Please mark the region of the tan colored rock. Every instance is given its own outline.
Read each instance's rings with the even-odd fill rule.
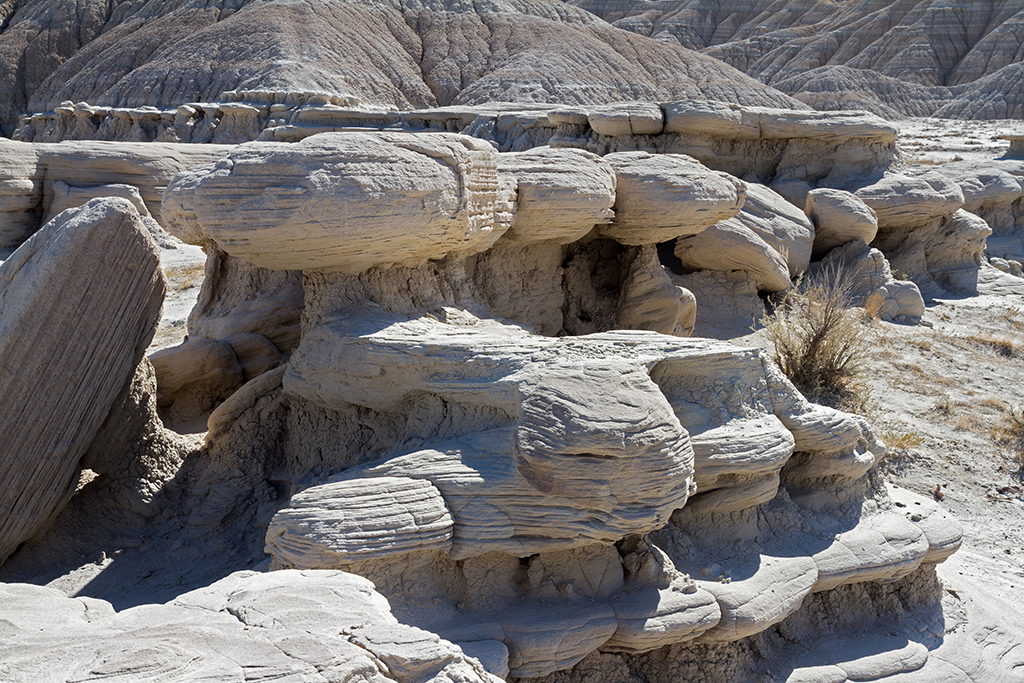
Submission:
[[[168,230],[192,244],[213,240],[225,251],[261,267],[277,270],[327,270],[354,274],[376,266],[420,262],[456,251],[483,251],[507,230],[510,216],[500,211],[495,151],[489,144],[462,135],[383,133],[331,133],[312,137],[295,144],[255,142],[238,148],[220,165],[178,176],[166,191]]]
[[[874,239],[878,228],[878,220],[874,210],[850,192],[827,188],[818,188],[808,193],[804,211],[814,223],[814,237],[813,254],[819,257],[831,249],[859,239],[868,245]]]
[[[723,102],[684,101],[665,104],[665,132],[743,140],[776,140],[800,138],[824,140],[841,140],[862,139],[892,142],[896,136],[896,128],[876,116],[862,112],[810,112],[759,107],[745,107]]]
[[[661,133],[664,127],[664,115],[658,103],[645,102],[615,103],[615,104],[589,108],[588,113],[588,123],[596,133],[607,136],[640,135],[652,135]]]
[[[540,148],[526,152],[498,155],[498,169],[515,177],[518,184],[517,206],[511,227],[504,238],[518,242],[553,241],[559,243],[570,243],[584,236],[596,225],[608,223],[613,215],[612,209],[615,199],[616,176],[614,170],[598,156],[582,150]]]
[[[692,158],[682,155],[651,154],[646,152],[618,152],[603,157],[615,170],[617,178],[615,217],[612,224],[598,228],[602,235],[628,245],[653,244],[684,235],[696,234],[713,224],[735,215],[742,207],[745,196],[745,183],[727,174],[709,170]]]
[[[38,161],[39,151],[37,147],[24,143],[8,140],[0,137],[0,249],[14,249],[31,235],[39,225],[36,214],[42,202],[42,192],[44,172]]]
[[[148,358],[156,370],[159,393],[159,407],[177,419],[188,419],[208,412],[245,382],[245,374],[232,347],[228,342],[214,339],[191,339],[183,344],[158,351]]]
[[[384,477],[365,481],[348,481],[315,486],[292,497],[289,506],[276,514],[266,533],[266,550],[280,567],[304,569],[340,566],[369,559],[381,559],[405,552],[434,549],[446,552],[451,547],[452,518],[439,491],[429,481],[394,477]]]
[[[62,181],[54,181],[52,187],[53,195],[47,213],[42,222],[45,223],[61,212],[69,208],[76,208],[95,198],[102,197],[119,197],[132,203],[141,216],[149,218],[150,214],[138,190],[135,186],[123,184],[109,184],[92,187],[73,187]]]
[[[919,226],[938,218],[948,216],[962,207],[964,203],[964,196],[959,186],[938,172],[929,171],[916,176],[889,175],[874,184],[858,189],[854,194],[877,214],[879,231],[903,230]]]
[[[7,371],[0,374],[0,392],[15,409],[4,411],[1,431],[6,435],[0,462],[0,563],[22,542],[29,539],[67,502],[78,481],[80,461],[112,405],[130,379],[153,334],[163,300],[165,286],[155,245],[145,232],[136,210],[124,199],[95,200],[47,225],[0,267],[0,358]]]
[[[161,211],[163,190],[175,175],[190,168],[214,162],[230,149],[223,146],[156,143],[126,143],[94,141],[82,141],[39,146],[39,161],[46,169],[46,180],[44,186],[44,208],[48,209],[54,195],[53,184],[59,181],[69,186],[82,188],[100,185],[120,184],[135,186],[150,213],[158,222],[165,223]]]
[[[806,215],[768,187],[757,184],[749,184],[746,202],[738,215],[721,222],[696,235],[678,239],[674,251],[686,268],[729,271],[744,270],[752,275],[759,290],[776,291],[786,289],[791,285],[790,278],[804,271],[809,263],[814,234],[814,229]]]
[[[659,262],[656,246],[649,245],[642,248],[632,263],[622,287],[616,315],[617,327],[623,329],[646,330],[680,336],[690,336],[693,330],[697,304],[695,297],[687,290],[674,284],[667,271]]]

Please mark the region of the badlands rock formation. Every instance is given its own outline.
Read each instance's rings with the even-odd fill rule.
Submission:
[[[1024,101],[1021,97],[1022,43],[1019,35],[1024,13],[1018,4],[984,0],[966,3],[937,3],[930,0],[906,0],[894,3],[865,0],[826,5],[812,0],[744,2],[733,0],[711,3],[694,0],[573,0],[572,4],[592,12],[618,28],[709,54],[819,110],[865,109],[887,117],[916,116],[993,119],[1024,116]]]
[[[653,99],[712,99],[773,106],[797,106],[795,101],[710,57],[614,28],[588,12],[553,0],[504,0],[481,6],[456,2],[382,3],[354,0],[341,3],[229,0],[201,4],[174,2],[151,5],[90,0],[75,8],[44,0],[1,4],[0,22],[0,131],[9,137],[20,114],[49,111],[75,119],[77,127],[96,127],[109,112],[111,127],[153,127],[163,115],[156,108],[186,104],[202,117],[212,113],[200,103],[218,101],[220,93],[238,90],[278,91],[281,104],[313,99],[322,104],[389,106],[402,109],[495,101],[574,103]],[[231,107],[231,116],[250,120],[279,102],[272,97],[257,107]],[[108,108],[96,113],[75,106],[82,101]]]
[[[464,107],[368,115],[336,105],[294,104],[277,120],[219,104],[220,122],[250,120],[243,144],[11,142],[4,187],[20,193],[3,217],[25,233],[58,208],[88,201],[56,215],[0,267],[0,326],[38,332],[39,343],[0,348],[0,367],[49,367],[39,359],[77,353],[74,397],[11,424],[24,448],[0,450],[14,488],[4,506],[1,675],[12,680],[121,677],[395,681],[610,680],[956,681],[957,662],[972,661],[968,681],[1012,680],[1008,663],[983,655],[962,612],[945,612],[935,570],[961,543],[961,527],[934,502],[888,486],[877,468],[885,450],[866,418],[808,402],[759,349],[689,335],[692,331],[745,329],[764,306],[760,297],[842,262],[860,298],[881,297],[881,316],[909,323],[921,318],[925,296],[968,291],[995,271],[984,256],[990,221],[1017,230],[1012,168],[917,174],[901,165],[893,127],[866,113],[834,114],[699,102],[632,102],[622,106]],[[207,250],[205,278],[183,343],[141,358],[162,292],[140,204],[173,235]],[[137,169],[147,157],[174,159],[176,176],[97,178],[42,173],[93,149]],[[70,370],[9,374],[15,391],[64,398]],[[22,315],[26,302],[41,310],[97,311],[65,338],[63,323]],[[107,268],[83,285],[81,260],[62,268],[72,237]],[[124,262],[110,247],[112,223],[130,226],[141,256]],[[103,315],[122,298],[135,307],[112,329]],[[71,597],[14,580],[53,584],[107,598]],[[121,268],[144,285],[128,288],[115,276]],[[54,296],[63,277],[77,298]],[[187,130],[192,113],[162,130]],[[887,258],[912,280],[895,281]],[[87,402],[79,384],[103,392]]]

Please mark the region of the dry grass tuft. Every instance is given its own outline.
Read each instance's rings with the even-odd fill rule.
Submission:
[[[870,349],[871,329],[860,313],[851,310],[852,300],[849,281],[840,270],[830,270],[818,277],[802,282],[782,300],[773,313],[763,320],[766,337],[771,345],[773,360],[801,392],[811,400],[834,406],[862,410],[868,399],[864,376]]]
[[[864,307],[866,315],[871,319],[876,321],[880,319],[880,314],[885,302],[885,299],[881,292],[876,291],[868,295],[865,301]]]
[[[1007,448],[1012,452],[1018,472],[1024,472],[1024,405],[1009,405],[1003,414],[1002,419],[991,431],[990,435],[994,441]]]
[[[891,429],[884,430],[879,434],[879,438],[886,446],[889,451],[907,451],[913,448],[919,447],[924,443],[924,439],[918,432],[905,430],[906,424],[900,422],[900,427]]]
[[[165,274],[172,291],[182,291],[202,285],[205,275],[205,263],[196,264],[173,266],[165,270]]]
[[[1016,341],[1007,337],[988,334],[984,333],[966,337],[967,341],[979,347],[987,349],[995,352],[999,355],[1006,358],[1014,358],[1024,356],[1024,352]]]

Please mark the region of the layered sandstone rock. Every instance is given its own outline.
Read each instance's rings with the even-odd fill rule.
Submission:
[[[220,164],[178,176],[168,189],[168,228],[180,238],[200,245],[211,239],[230,254],[274,270],[331,270],[354,274],[372,267],[435,259],[453,251],[483,251],[508,229],[510,216],[500,212],[495,152],[491,146],[469,138],[437,134],[420,135],[351,133],[342,135],[326,134],[293,145],[255,142],[235,150]],[[276,181],[268,186],[268,167]]]
[[[3,360],[2,392],[13,409],[4,411],[3,488],[0,492],[0,561],[7,558],[20,543],[29,539],[66,503],[77,486],[81,460],[119,394],[129,382],[159,319],[165,287],[157,252],[133,206],[123,199],[93,200],[80,209],[66,212],[46,226],[0,267],[0,356]]]
[[[752,276],[759,290],[778,291],[789,288],[791,278],[805,271],[809,263],[815,235],[814,228],[805,214],[767,186],[748,183],[746,200],[740,213],[735,217],[720,222],[697,235],[677,240],[674,252],[685,268],[728,271],[743,270]]]

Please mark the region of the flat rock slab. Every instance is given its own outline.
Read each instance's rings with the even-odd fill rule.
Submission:
[[[169,603],[144,605],[115,613],[108,602],[83,598],[68,598],[51,588],[23,585],[0,586],[0,627],[4,636],[0,646],[0,680],[22,683],[54,683],[65,681],[163,681],[174,683],[201,681],[236,682],[270,680],[294,683],[325,683],[329,681],[408,682],[419,680],[455,680],[467,683],[490,683],[494,679],[455,645],[431,633],[398,623],[385,599],[367,579],[337,571],[286,571],[266,573],[239,571],[207,587],[186,593]],[[30,602],[47,615],[24,615]]]
[[[134,207],[124,199],[98,199],[63,214],[39,231],[0,267],[0,393],[7,407],[0,415],[0,431],[4,436],[0,451],[0,563],[21,543],[31,537],[69,498],[77,483],[80,461],[121,390],[130,381],[159,320],[165,289],[157,250]]]

